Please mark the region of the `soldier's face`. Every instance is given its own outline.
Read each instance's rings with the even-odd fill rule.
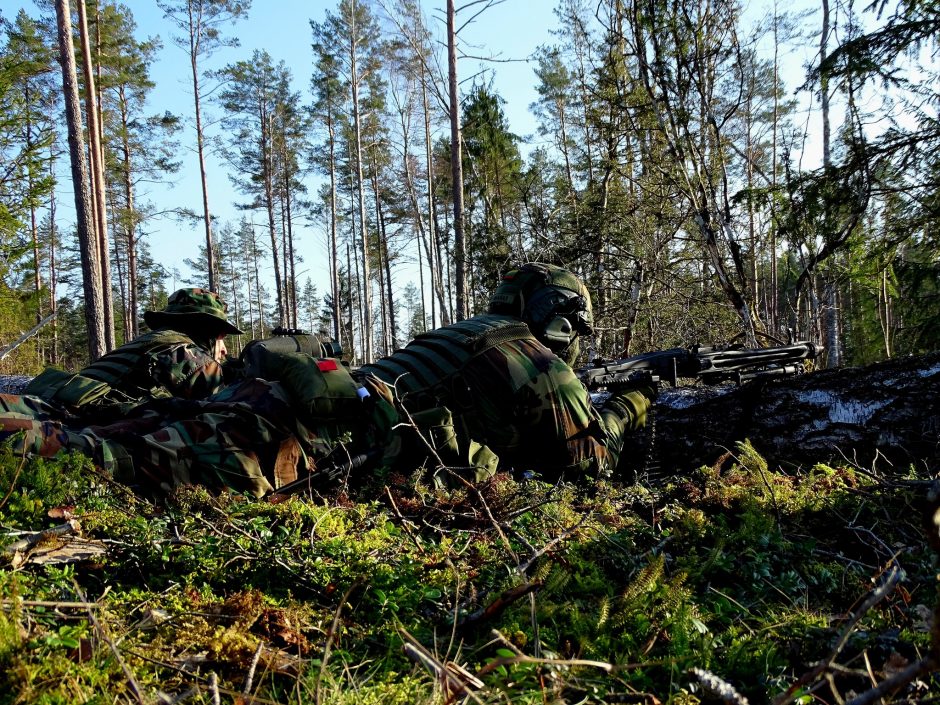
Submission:
[[[220,334],[215,342],[212,353],[214,358],[219,362],[222,362],[227,355],[227,349],[225,343],[225,334]]]

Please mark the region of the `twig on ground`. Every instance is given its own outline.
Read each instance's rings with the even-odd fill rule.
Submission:
[[[221,705],[221,699],[218,686],[218,676],[214,671],[209,674],[209,690],[210,692],[212,705]]]
[[[359,587],[361,583],[358,579],[349,587],[343,595],[334,613],[332,622],[327,634],[319,671],[317,675],[315,686],[315,704],[319,705],[321,701],[322,689],[321,691],[322,681],[330,656],[333,641],[337,632],[342,611],[353,591]]]
[[[0,510],[4,507],[15,489],[17,481],[25,465],[27,457],[25,449],[20,457],[20,461],[17,466],[16,470],[12,479],[8,490],[0,503]]]
[[[404,518],[397,505],[391,492],[390,486],[386,485],[385,490],[391,504],[391,506],[396,517],[400,520],[402,527],[416,547],[419,552],[423,555],[426,553],[425,549],[422,547],[418,539],[414,534],[409,526],[410,522]]]
[[[920,660],[910,665],[905,669],[886,679],[873,688],[862,693],[846,703],[846,705],[868,705],[884,697],[909,684],[920,675],[933,669],[934,665],[933,661],[930,657]]]
[[[849,639],[857,623],[876,605],[892,592],[902,577],[902,572],[896,564],[891,566],[882,584],[872,591],[847,621],[834,647],[827,658],[821,661],[812,669],[799,678],[782,694],[774,699],[774,705],[787,705],[794,700],[801,688],[814,681],[829,670]]]
[[[460,622],[458,628],[462,631],[472,628],[483,622],[491,620],[503,613],[505,609],[523,597],[541,588],[542,582],[537,581],[521,584],[503,591],[495,600],[485,607],[469,615]]]
[[[92,609],[88,609],[87,614],[91,623],[101,639],[108,645],[116,661],[119,665],[127,680],[131,691],[139,705],[146,705],[146,700],[140,687],[133,673],[121,655],[119,649],[108,634],[106,629],[97,619]],[[79,596],[83,598],[82,602],[87,602],[77,582],[73,580],[73,585]]]
[[[247,673],[245,683],[242,690],[242,694],[247,697],[250,693],[252,686],[257,666],[264,646],[262,641],[259,641],[258,645],[254,654]]]
[[[526,663],[561,666],[581,666],[595,668],[611,673],[623,667],[616,667],[612,664],[605,662],[581,659],[560,659],[538,658],[524,655],[509,657],[499,657],[490,661],[477,672],[477,676],[482,676],[502,666]]]
[[[81,529],[81,525],[79,521],[75,519],[71,519],[64,523],[39,532],[33,533],[7,546],[5,550],[11,553],[25,550],[37,544],[46,539],[80,533]]]
[[[536,560],[554,547],[554,546],[568,538],[576,531],[584,525],[591,515],[587,514],[582,519],[572,526],[565,530],[546,544],[540,549],[536,550],[525,563],[517,565],[516,570],[520,575],[524,575]]]
[[[473,692],[485,686],[483,682],[475,676],[453,662],[449,661],[442,663],[408,632],[400,627],[399,631],[404,641],[403,649],[406,655],[429,671],[442,686],[449,697],[464,697],[469,698],[479,703],[481,699]]]
[[[193,687],[176,695],[172,695],[162,692],[157,695],[158,702],[162,705],[178,705],[193,697],[199,693],[199,688],[195,687]]]
[[[476,484],[471,482],[452,469],[444,467],[444,469],[466,487],[469,491],[473,493],[479,502],[482,509],[493,527],[496,531],[508,552],[515,563],[519,564],[519,559],[512,547],[500,523],[496,520],[489,507],[486,501]]]
[[[57,609],[98,609],[103,606],[96,602],[80,602],[58,601],[30,600],[8,599],[2,599],[0,603],[6,610],[20,606],[27,607],[39,607]]]

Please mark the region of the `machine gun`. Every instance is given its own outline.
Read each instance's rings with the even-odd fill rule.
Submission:
[[[619,388],[666,382],[675,387],[679,378],[698,379],[709,385],[730,381],[740,384],[753,379],[800,374],[806,370],[805,361],[815,359],[823,348],[811,342],[803,341],[786,345],[764,348],[746,348],[734,345],[724,346],[697,346],[650,352],[632,357],[613,361],[598,359],[576,371],[578,376],[590,392],[602,388]]]

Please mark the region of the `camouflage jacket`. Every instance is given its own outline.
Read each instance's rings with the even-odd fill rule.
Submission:
[[[105,401],[138,401],[154,397],[177,397],[185,399],[203,399],[220,390],[223,385],[222,366],[213,358],[211,353],[183,333],[169,329],[160,329],[142,335],[106,354],[82,370],[80,375],[109,384],[112,390]]]
[[[115,479],[149,495],[158,496],[181,484],[200,484],[213,491],[228,490],[260,497],[297,479],[322,472],[341,469],[352,457],[370,457],[356,469],[373,470],[383,462],[382,454],[397,452],[395,425],[398,419],[389,388],[374,378],[365,384],[368,394],[356,394],[356,412],[329,419],[316,408],[302,408],[297,391],[279,382],[262,379],[245,379],[202,401],[173,398],[153,399],[134,407],[118,420],[87,426],[73,418],[65,422],[55,408],[33,397],[0,394],[0,440],[9,443],[15,452],[50,457],[64,450],[83,452]]]
[[[520,471],[533,471],[552,481],[565,474],[570,481],[583,475],[610,476],[616,468],[625,433],[643,424],[650,401],[642,392],[632,392],[617,396],[599,410],[594,407],[588,392],[578,379],[571,367],[530,334],[515,339],[501,340],[476,352],[460,365],[460,371],[434,389],[438,404],[452,411],[460,462],[477,466],[476,478],[480,480],[484,464],[490,469],[496,464],[486,459],[481,462],[477,446],[485,446],[498,456],[500,465]],[[408,398],[421,399],[420,395],[408,394],[401,400],[406,414],[421,419],[430,405],[426,399],[418,403],[420,408],[409,407]],[[518,326],[518,319],[487,315],[473,318],[470,322],[492,323],[498,327]],[[377,375],[390,385],[396,385],[381,363],[361,369]],[[419,343],[415,342],[386,359],[393,360]],[[441,330],[456,329],[462,323]]]

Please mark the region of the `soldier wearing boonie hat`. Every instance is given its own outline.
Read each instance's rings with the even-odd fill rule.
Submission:
[[[227,305],[216,293],[200,288],[183,288],[171,294],[164,309],[144,312],[144,319],[151,330],[101,357],[79,373],[83,377],[106,383],[111,389],[102,402],[135,402],[157,397],[180,397],[190,399],[202,399],[218,391],[223,385],[223,375],[220,363],[227,353],[223,338],[230,334],[242,334],[241,330],[227,319]]]

